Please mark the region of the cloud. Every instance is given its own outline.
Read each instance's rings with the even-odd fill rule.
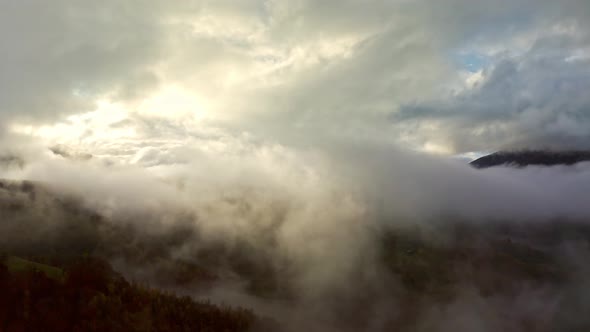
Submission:
[[[354,1],[297,2],[265,1],[222,2],[198,1],[188,4],[175,4],[154,0],[140,5],[134,2],[124,5],[109,2],[98,5],[89,2],[44,4],[31,1],[4,5],[1,36],[5,49],[0,58],[3,69],[0,114],[6,131],[12,123],[42,125],[63,121],[70,115],[96,111],[104,101],[119,105],[116,112],[131,116],[138,113],[158,118],[155,114],[178,117],[194,112],[233,132],[255,132],[257,136],[283,144],[310,145],[321,139],[401,141],[423,149],[428,144],[444,151],[482,148],[480,144],[459,146],[464,137],[448,137],[476,128],[486,132],[483,142],[491,136],[498,137],[496,145],[525,144],[533,140],[566,140],[561,133],[571,131],[576,138],[583,129],[569,114],[582,111],[555,111],[557,104],[545,105],[541,97],[553,92],[566,99],[578,92],[549,90],[549,82],[582,85],[587,75],[573,67],[584,65],[584,47],[587,43],[584,1],[570,0],[556,6],[553,2],[524,0],[492,4],[482,1],[447,0],[434,8],[425,1],[377,1],[360,4]],[[463,71],[455,66],[452,54],[480,54],[486,57],[486,84],[481,93],[463,92],[459,98],[474,100],[459,102],[456,108],[446,96],[449,89],[462,89]],[[496,98],[499,93],[517,94],[515,90],[492,90],[492,80],[505,87],[508,80],[516,80],[514,89],[530,90],[530,102],[539,108],[527,113],[521,121],[534,128],[540,121],[548,128],[546,134],[531,133],[531,139],[508,137],[525,125],[507,123],[505,112],[518,113],[518,96]],[[501,117],[501,125],[472,113]],[[510,63],[519,68],[512,79],[507,76]],[[437,122],[429,118],[420,121],[420,114],[437,114]],[[481,104],[498,111],[471,110]],[[397,112],[399,118],[414,120],[389,123]],[[510,133],[488,127],[515,127]],[[519,53],[523,57],[502,57],[503,53]],[[505,104],[487,105],[491,100],[502,100]],[[186,100],[185,104],[172,103],[171,98]],[[545,66],[538,57],[542,57],[553,65]],[[542,66],[546,74],[537,73],[536,66]],[[572,63],[560,64],[560,59],[568,59]]]
[[[5,119],[15,118],[37,122],[50,121],[61,115],[84,112],[92,108],[95,99],[109,94],[115,98],[129,98],[156,84],[157,79],[149,67],[157,61],[162,33],[158,26],[163,23],[154,15],[158,10],[156,1],[141,9],[130,4],[119,6],[114,3],[104,3],[100,5],[87,1],[72,3],[61,1],[49,3],[41,1],[6,2],[2,6],[0,39],[4,45],[0,61],[2,67],[0,115]]]
[[[361,4],[355,1],[294,1],[195,2],[181,5],[154,0],[148,3],[53,3],[32,11],[33,1],[4,4],[1,39],[9,45],[0,57],[5,74],[1,79],[0,116],[6,129],[14,133],[3,136],[3,150],[23,153],[24,169],[2,170],[4,176],[45,181],[87,196],[95,191],[97,205],[151,202],[204,213],[226,232],[250,234],[248,224],[273,222],[259,216],[278,205],[286,208],[285,238],[297,237],[317,217],[326,227],[317,231],[329,237],[333,225],[344,219],[354,231],[359,219],[424,221],[443,213],[475,220],[488,217],[534,219],[562,215],[580,217],[588,215],[576,194],[587,191],[583,168],[574,173],[536,169],[518,173],[509,170],[477,172],[466,165],[405,151],[407,147],[456,152],[534,145],[564,145],[585,141],[585,111],[588,102],[583,89],[588,82],[584,1],[561,2],[559,11],[553,2],[525,0],[494,5],[483,1],[446,0],[435,7],[424,1],[378,1]],[[464,71],[453,63],[455,54],[483,54],[486,67],[466,87]],[[68,161],[45,150],[57,146],[94,156],[91,160]],[[340,214],[326,213],[326,206],[341,207]],[[247,202],[252,214],[245,213],[236,202]],[[347,237],[355,232],[344,229],[339,236]]]
[[[34,180],[41,188],[29,209],[30,217],[10,220],[25,220],[42,234],[60,234],[62,228],[51,228],[66,221],[83,223],[87,211],[101,217],[101,226],[95,231],[84,229],[85,238],[102,244],[101,248],[112,257],[120,270],[138,278],[149,278],[169,258],[201,264],[220,273],[222,281],[211,287],[211,293],[194,292],[195,297],[211,296],[218,301],[238,300],[299,327],[306,326],[313,330],[341,330],[338,322],[349,323],[342,314],[348,310],[369,315],[373,330],[387,330],[381,325],[392,318],[391,310],[400,304],[406,291],[397,276],[386,271],[380,256],[381,237],[390,230],[415,229],[436,232],[427,238],[428,245],[454,245],[452,227],[460,223],[477,228],[506,224],[526,230],[543,228],[554,220],[586,223],[590,210],[584,200],[590,190],[589,165],[581,164],[574,167],[476,170],[461,162],[387,146],[329,145],[329,149],[295,149],[275,144],[247,143],[243,140],[228,141],[222,149],[206,149],[197,140],[178,148],[153,146],[136,150],[139,157],[131,163],[103,164],[98,157],[85,160],[67,158],[47,150],[30,148],[23,169],[0,170],[0,176]],[[522,317],[535,317],[535,309],[553,310],[554,293],[523,286],[513,295],[520,299],[509,319],[503,319],[511,296],[482,297],[466,283],[457,286],[462,292],[449,303],[425,303],[424,330],[439,330],[437,320],[446,327],[504,324],[509,326]],[[258,268],[271,280],[277,276],[279,284],[295,294],[292,298],[269,299],[253,296],[247,285],[255,285]],[[6,204],[28,197],[27,192],[16,195],[3,193]],[[202,257],[201,252],[213,253],[213,264]],[[441,319],[449,313],[458,314],[459,320]],[[240,263],[248,264],[243,276],[239,272]],[[358,303],[366,303],[366,313],[358,308]],[[76,197],[72,204],[61,197]]]
[[[523,15],[519,21],[511,21],[511,36],[499,30],[474,29],[474,33],[481,33],[476,37],[463,39],[454,58],[472,62],[484,56],[486,60],[477,69],[465,68],[471,72],[464,75],[465,84],[450,85],[446,92],[434,98],[417,99],[408,103],[401,103],[399,108],[390,113],[390,121],[406,142],[415,146],[427,147],[431,145],[442,146],[448,151],[460,153],[475,151],[524,148],[587,149],[587,110],[590,104],[582,87],[589,82],[590,74],[586,68],[588,64],[588,29],[582,13],[575,13],[574,9],[585,5],[578,2],[568,2],[562,10],[557,10],[549,4],[539,3],[534,14]],[[458,63],[461,68],[469,64]],[[515,15],[519,11],[507,11]]]
[[[590,102],[582,87],[590,82],[590,73],[587,69],[588,59],[570,57],[581,49],[576,39],[560,36],[537,40],[531,49],[521,56],[499,58],[491,67],[484,70],[482,79],[472,88],[468,88],[448,98],[405,105],[400,111],[391,115],[391,121],[403,129],[405,125],[419,140],[445,142],[458,152],[478,151],[494,149],[517,148],[587,149],[587,133]]]
[[[300,297],[299,320],[310,323],[315,317],[328,325],[340,311],[324,311],[326,304],[336,308],[372,295],[379,316],[387,316],[389,308],[399,303],[395,298],[376,295],[385,288],[397,296],[400,281],[382,272],[375,234],[400,226],[437,227],[455,220],[478,226],[499,221],[537,225],[556,219],[584,221],[590,214],[584,199],[590,190],[586,163],[570,168],[543,168],[474,170],[461,161],[411,151],[418,149],[449,153],[520,147],[587,147],[588,120],[588,13],[588,1],[504,1],[442,0],[435,5],[427,1],[211,1],[175,2],[152,0],[146,2],[28,1],[1,4],[0,17],[0,118],[2,129],[0,151],[0,177],[39,181],[55,192],[77,196],[83,206],[116,224],[131,224],[155,237],[179,225],[190,229],[179,245],[165,249],[172,257],[190,258],[200,247],[221,242],[230,253],[243,250],[285,274]],[[477,311],[496,305],[470,294],[448,307],[432,309],[433,320],[457,311],[467,316],[456,324],[478,328]],[[479,63],[469,74],[457,59]],[[357,286],[368,293],[350,291]]]

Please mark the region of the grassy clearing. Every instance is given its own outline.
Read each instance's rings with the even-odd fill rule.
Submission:
[[[27,271],[35,270],[44,273],[47,277],[60,282],[64,280],[65,275],[63,270],[56,267],[34,262],[14,256],[8,256],[3,263],[8,269],[11,273],[17,273]]]

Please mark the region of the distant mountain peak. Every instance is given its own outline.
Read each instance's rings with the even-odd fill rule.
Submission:
[[[590,161],[590,151],[560,151],[538,150],[524,150],[522,151],[500,151],[482,157],[475,160],[470,163],[473,167],[480,169],[499,166],[525,167],[533,165],[541,166],[571,165],[586,161]]]

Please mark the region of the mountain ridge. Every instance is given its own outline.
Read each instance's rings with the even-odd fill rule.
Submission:
[[[481,169],[500,166],[509,166],[521,168],[534,165],[539,166],[550,166],[565,165],[570,166],[581,162],[590,161],[590,151],[584,150],[555,151],[543,150],[523,150],[521,151],[499,151],[479,158],[470,162],[470,165],[476,168]]]

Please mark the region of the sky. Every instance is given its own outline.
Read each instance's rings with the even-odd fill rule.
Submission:
[[[505,170],[473,173],[464,160],[502,149],[586,149],[590,141],[590,98],[586,90],[590,83],[590,3],[584,0],[549,1],[545,0],[442,0],[437,2],[400,0],[290,1],[269,0],[213,1],[65,1],[0,1],[0,143],[1,177],[51,182],[88,195],[94,191],[106,203],[123,194],[130,201],[140,191],[149,195],[155,177],[173,187],[156,194],[158,200],[167,196],[186,197],[187,205],[194,205],[194,195],[214,201],[230,192],[255,188],[271,201],[279,191],[285,201],[332,200],[331,193],[338,192],[338,200],[349,198],[365,213],[381,214],[385,208],[412,220],[417,214],[435,215],[442,210],[460,210],[460,214],[479,216],[498,210],[494,206],[508,206],[506,216],[542,202],[540,213],[572,214],[580,192],[588,191],[585,166],[555,175],[555,182],[537,180],[557,171],[532,169],[518,174]],[[547,186],[563,187],[563,196],[544,193]],[[431,208],[416,209],[417,201]]]
[[[588,216],[590,210],[582,206],[579,193],[590,192],[586,165],[568,169],[545,169],[472,171],[465,159],[504,149],[586,149],[590,141],[590,98],[586,90],[590,83],[590,3],[584,0],[549,1],[545,0],[488,1],[476,0],[410,1],[405,0],[335,1],[162,1],[5,1],[0,2],[0,161],[0,177],[41,181],[74,191],[103,206],[139,204],[178,205],[207,214],[214,220],[247,219],[236,210],[202,208],[236,195],[263,210],[282,203],[316,217],[325,206],[348,206],[350,220],[401,216],[405,219],[428,219],[442,211],[476,219],[493,214],[511,217]]]
[[[589,5],[585,0],[548,1],[526,0],[489,2],[480,0],[409,1],[405,0],[333,1],[185,1],[172,3],[158,0],[134,1],[4,1],[0,5],[0,40],[3,46],[0,55],[0,117],[3,136],[21,135],[132,163],[147,160],[160,151],[192,141],[205,150],[231,144],[271,144],[309,148],[321,142],[379,142],[416,150],[447,155],[515,148],[586,148],[588,144],[590,98],[586,92],[590,77]]]

